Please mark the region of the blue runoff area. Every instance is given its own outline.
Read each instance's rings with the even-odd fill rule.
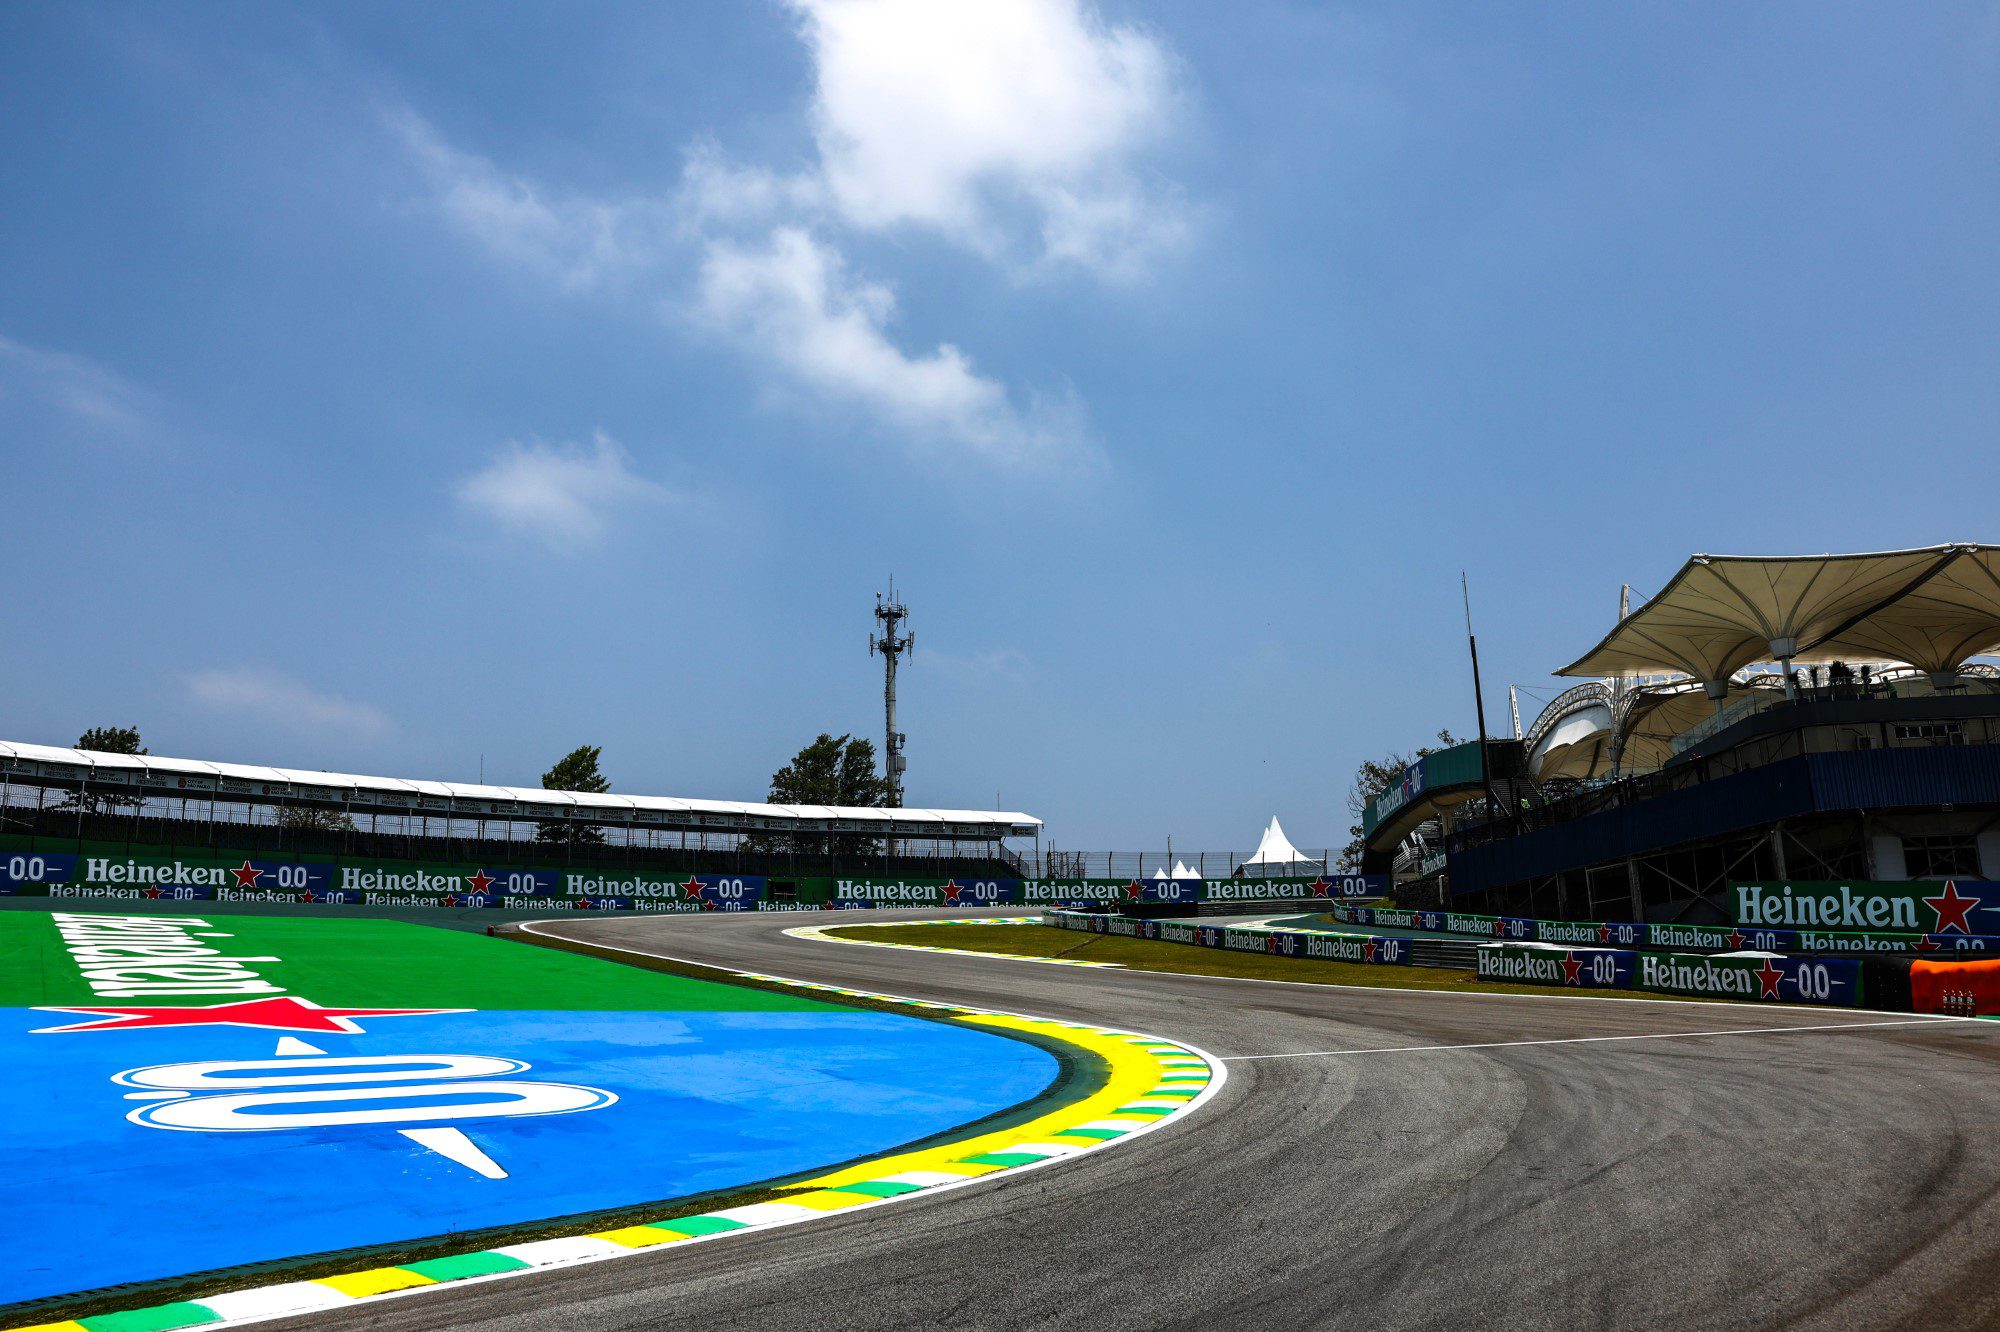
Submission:
[[[880,1013],[482,1011],[360,1019],[364,1033],[293,1033],[220,1026],[48,1032],[89,1015],[0,1009],[0,1049],[17,1093],[14,1125],[0,1142],[0,1211],[10,1231],[0,1266],[0,1304],[269,1260],[406,1241],[755,1185],[878,1154],[1008,1109],[1045,1091],[1059,1074],[1056,1058],[1035,1045],[953,1024]]]

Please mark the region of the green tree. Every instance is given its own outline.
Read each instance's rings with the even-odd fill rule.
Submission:
[[[541,776],[541,784],[544,789],[588,793],[603,793],[610,791],[610,783],[599,769],[601,746],[579,745]],[[541,842],[571,844],[601,844],[604,840],[602,831],[594,827],[564,822],[545,822],[538,825],[537,838]]]
[[[1364,847],[1363,820],[1370,803],[1391,784],[1399,780],[1405,768],[1428,755],[1462,743],[1446,729],[1437,733],[1437,743],[1420,747],[1410,753],[1393,752],[1378,759],[1363,760],[1347,795],[1347,806],[1354,821],[1350,828],[1350,841],[1339,855],[1336,866],[1339,870],[1351,873],[1360,871]]]
[[[877,773],[872,741],[843,734],[838,738],[824,732],[772,776],[768,800],[773,804],[851,807],[882,807],[888,805],[892,791],[887,779]]]
[[[355,825],[349,816],[339,811],[302,807],[285,806],[278,810],[275,821],[278,827],[291,830],[312,831],[333,831],[348,832],[355,831]]]
[[[844,734],[838,738],[823,732],[772,776],[767,800],[773,804],[874,808],[888,806],[892,793],[888,780],[877,772],[873,742]],[[743,839],[744,850],[760,852],[788,852],[801,855],[828,856],[837,848],[835,837],[816,835],[755,834]],[[838,841],[838,849],[850,854],[872,854],[881,848],[878,840],[847,837]]]
[[[85,731],[79,738],[75,747],[79,749],[107,753],[134,755],[145,755],[148,751],[142,746],[140,732],[137,727],[94,727]]]
[[[136,727],[93,727],[85,731],[77,740],[75,748],[102,753],[133,755],[144,755],[148,752],[141,742],[140,730]],[[143,804],[143,798],[137,795],[103,794],[86,790],[69,796],[59,807],[73,809],[80,807],[90,813],[111,812],[121,808],[137,808]]]

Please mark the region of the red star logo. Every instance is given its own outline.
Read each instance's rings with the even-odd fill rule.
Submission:
[[[1761,985],[1760,998],[1779,999],[1779,983],[1785,974],[1768,958],[1763,960],[1759,969],[1755,974]]]
[[[1601,924],[1598,930],[1599,938],[1601,943],[1608,943],[1612,941],[1613,932],[1612,927],[1608,924]]]
[[[263,871],[252,866],[251,862],[246,859],[242,867],[229,871],[236,877],[236,887],[241,888],[256,888]]]
[[[964,888],[952,880],[948,880],[942,887],[945,905],[960,905]]]
[[[1940,934],[1949,932],[1970,933],[1968,917],[1969,911],[1980,902],[1979,898],[1959,894],[1954,883],[1947,880],[1943,895],[1936,897],[1927,897],[1922,900],[1936,912],[1938,919],[1937,928],[1931,932]]]
[[[1935,941],[1930,935],[1920,936],[1914,947],[1916,951],[1922,952],[1939,951],[1943,946]]]
[[[1140,880],[1134,879],[1124,889],[1128,900],[1135,901],[1143,900],[1144,886]]]
[[[1733,929],[1727,938],[1731,950],[1739,950],[1743,949],[1747,940],[1740,929]]]
[[[456,907],[459,903],[459,899],[454,895],[448,895],[442,900],[442,904],[446,907]]]
[[[1564,973],[1564,985],[1579,985],[1583,963],[1571,953],[1566,953],[1561,963]]]
[[[1364,959],[1372,963],[1375,959],[1377,944],[1375,939],[1371,937],[1364,944]]]
[[[143,895],[149,899],[159,899],[164,895],[163,890],[156,886],[145,889]]]
[[[292,995],[195,1007],[105,1006],[41,1006],[42,1011],[100,1015],[96,1021],[39,1029],[36,1034],[90,1030],[216,1025],[230,1025],[272,1030],[365,1034],[356,1018],[465,1012],[469,1009],[381,1008],[329,1008]]]
[[[684,901],[703,901],[701,894],[704,886],[699,877],[691,876],[689,880],[679,886],[684,890]]]
[[[476,870],[471,876],[465,876],[475,895],[485,895],[489,886],[496,880],[491,876],[487,875],[482,868]]]
[[[1313,897],[1325,898],[1330,896],[1331,883],[1322,877],[1317,877],[1309,885]]]
[[[296,895],[298,901],[305,903],[311,903],[319,900],[310,889]]]
[[[596,904],[592,900],[587,897],[581,897],[574,904],[576,910],[589,910],[594,908]]]

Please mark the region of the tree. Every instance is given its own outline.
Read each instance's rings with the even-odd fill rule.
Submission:
[[[148,751],[142,746],[139,728],[134,727],[95,727],[87,729],[77,740],[74,748],[103,753],[133,755],[145,755]],[[143,798],[137,795],[101,794],[86,790],[80,793],[73,793],[58,807],[72,809],[81,808],[90,813],[110,812],[122,807],[137,808],[143,804]]]
[[[824,732],[772,776],[768,799],[773,804],[879,808],[888,805],[893,790],[887,779],[876,772],[873,742],[845,734],[837,738]]]
[[[137,727],[94,727],[85,731],[79,738],[75,748],[107,753],[133,755],[145,755],[148,751],[142,746],[140,732]]]
[[[1380,759],[1363,760],[1347,795],[1347,806],[1354,821],[1350,828],[1350,840],[1339,856],[1336,867],[1345,872],[1359,872],[1362,860],[1364,817],[1373,800],[1394,782],[1399,781],[1405,768],[1426,756],[1462,743],[1447,730],[1437,732],[1437,744],[1420,747],[1409,754],[1391,752]]]
[[[599,769],[601,746],[579,745],[540,777],[544,789],[588,793],[602,793],[610,791],[610,783]],[[566,822],[545,822],[538,825],[537,840],[548,843],[573,844],[601,844],[604,840],[602,831],[594,827]]]
[[[771,777],[768,799],[771,804],[872,808],[889,806],[892,796],[890,782],[876,771],[873,742],[845,734],[837,738],[823,732]],[[743,839],[743,849],[758,852],[789,852],[802,855],[829,856],[836,848],[834,837],[814,835],[754,834]],[[839,849],[852,853],[872,854],[880,850],[878,841],[847,838],[839,843]]]
[[[279,808],[275,821],[277,826],[284,829],[304,831],[327,831],[348,832],[355,831],[355,825],[349,816],[339,811],[302,807],[287,806]]]

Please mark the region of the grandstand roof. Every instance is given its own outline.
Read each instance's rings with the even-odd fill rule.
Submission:
[[[775,828],[790,831],[880,831],[913,836],[1000,837],[1037,833],[1042,821],[1020,812],[937,809],[800,806],[656,796],[571,792],[467,783],[388,778],[144,755],[117,754],[0,740],[0,769],[139,785],[156,793],[162,788],[277,800],[292,798],[376,805],[461,817],[546,817],[554,812],[609,821],[738,828]]]
[[[1885,657],[1940,672],[1954,670],[1971,657],[2000,646],[2000,547],[1952,544],[1916,549],[1870,553],[1787,557],[1693,556],[1660,593],[1627,616],[1591,651],[1556,673],[1567,676],[1599,676],[1677,670],[1704,682],[1718,684],[1746,665],[1763,660],[1824,661],[1846,654]]]

